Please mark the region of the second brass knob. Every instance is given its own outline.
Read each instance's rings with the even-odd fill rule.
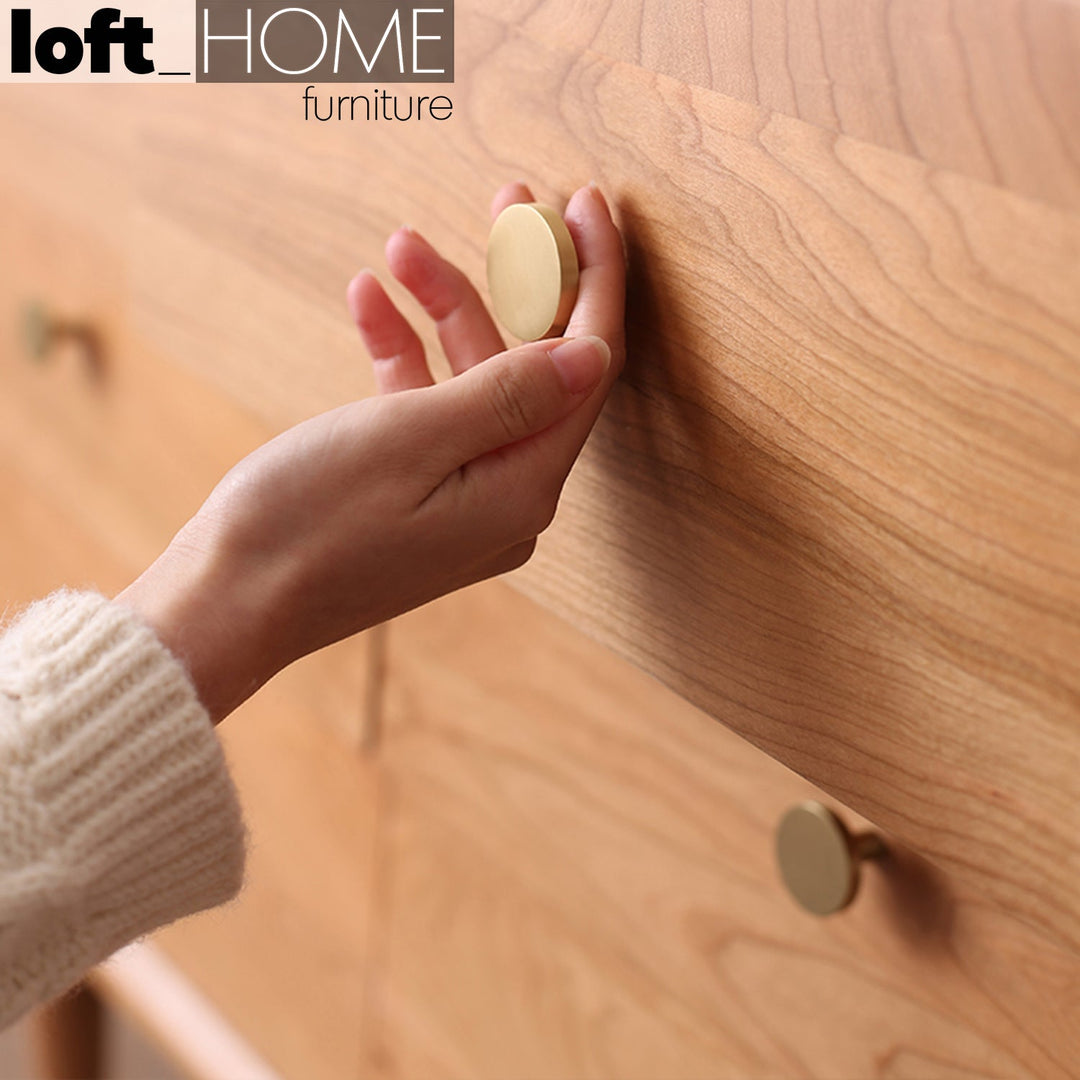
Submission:
[[[785,813],[778,826],[776,837],[776,853],[781,875],[792,897],[807,911],[822,916],[838,912],[849,905],[858,890],[861,860],[878,857],[886,851],[882,839],[874,833],[852,834],[835,814],[818,801],[806,801],[793,807]]]

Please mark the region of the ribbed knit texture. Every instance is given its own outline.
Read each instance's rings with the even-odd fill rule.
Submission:
[[[244,863],[244,830],[238,801],[213,727],[184,668],[134,612],[94,592],[61,590],[27,608],[0,638],[0,1029],[30,1007],[68,988],[90,967],[133,939],[175,919],[228,900],[241,888]]]

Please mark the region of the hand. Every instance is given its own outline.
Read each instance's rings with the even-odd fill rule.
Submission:
[[[374,363],[379,396],[342,406],[286,430],[233,467],[158,560],[116,599],[139,612],[189,670],[201,699],[216,723],[292,660],[456,589],[522,565],[553,516],[562,486],[623,363],[625,263],[621,241],[601,193],[593,185],[575,192],[565,212],[581,269],[578,299],[565,337],[508,349],[469,280],[416,233],[402,227],[386,243],[387,265],[433,318],[454,377],[436,385],[419,338],[368,270],[348,286],[349,307]],[[495,196],[493,215],[512,202],[533,200],[524,184],[509,184]]]

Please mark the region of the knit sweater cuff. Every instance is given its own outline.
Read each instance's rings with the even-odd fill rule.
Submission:
[[[42,995],[38,965],[46,962],[51,984],[43,992],[57,992],[121,945],[161,925],[232,898],[241,886],[244,863],[244,830],[237,796],[211,723],[184,668],[134,612],[96,593],[62,590],[30,606],[0,640],[0,693],[7,696],[15,728],[13,761],[7,762],[15,812],[27,817],[16,832],[30,847],[5,885],[3,923],[53,928],[35,947],[35,955],[12,957],[23,970],[9,973],[28,995]],[[6,987],[20,997],[19,985]]]

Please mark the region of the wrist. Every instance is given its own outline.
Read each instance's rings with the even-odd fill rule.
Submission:
[[[114,599],[137,613],[154,631],[171,654],[184,666],[204,707],[216,725],[286,664],[274,656],[272,627],[268,615],[276,606],[264,583],[255,581],[226,546],[194,535],[189,522],[154,563]]]

